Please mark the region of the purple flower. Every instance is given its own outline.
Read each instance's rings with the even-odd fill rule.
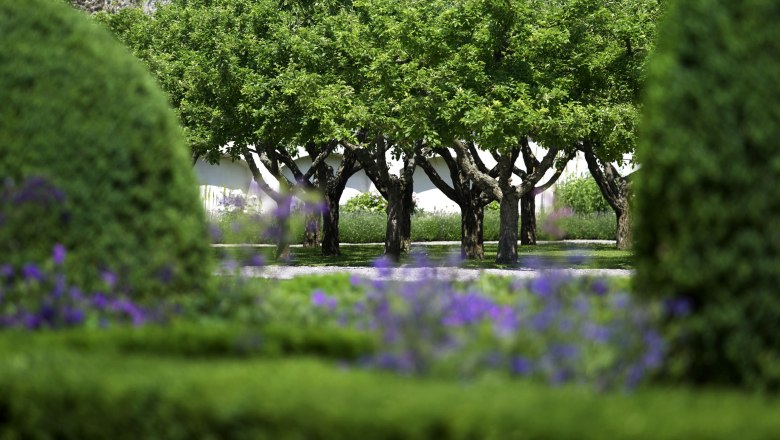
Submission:
[[[515,374],[522,375],[526,375],[530,374],[533,370],[533,366],[532,362],[528,359],[524,357],[520,356],[515,356],[510,363],[510,370]]]
[[[37,265],[33,263],[28,263],[23,266],[22,271],[24,278],[30,281],[42,281],[44,277],[43,273]]]
[[[554,311],[548,307],[543,310],[531,318],[531,325],[534,330],[539,331],[544,331],[548,329],[552,323],[555,316]]]
[[[253,255],[252,255],[247,262],[247,266],[258,267],[264,266],[265,262],[264,258],[261,254],[257,253]]]
[[[42,322],[41,318],[38,316],[34,315],[30,315],[26,316],[24,320],[25,327],[26,327],[31,330],[37,329],[41,326]]]
[[[630,304],[630,298],[625,292],[621,292],[614,295],[612,302],[614,307],[620,310],[626,309]]]
[[[101,278],[102,280],[107,286],[109,290],[113,289],[117,282],[117,275],[110,271],[103,271],[101,274]]]
[[[85,319],[85,315],[83,311],[79,309],[67,309],[64,313],[64,320],[67,325],[77,325],[82,323]]]
[[[107,307],[109,305],[109,301],[106,297],[106,296],[101,293],[96,293],[92,299],[93,306],[99,309],[103,309]]]
[[[66,249],[64,245],[58,243],[53,247],[52,257],[54,264],[58,266],[63,264],[66,256]]]
[[[2,264],[4,265],[0,265],[0,277],[3,278],[10,278],[14,275],[14,271],[13,267],[9,264]]]
[[[576,346],[569,344],[555,344],[550,349],[550,354],[553,358],[563,360],[568,360],[577,358],[579,355],[579,350]]]
[[[385,277],[389,276],[391,272],[392,262],[390,258],[386,256],[382,256],[374,261],[373,266],[379,271],[379,275]]]
[[[218,226],[213,224],[209,224],[208,228],[209,234],[213,243],[220,243],[225,239],[221,230]]]
[[[363,278],[356,274],[351,274],[349,278],[350,284],[355,287],[360,286],[363,284]]]
[[[585,337],[589,340],[599,343],[604,343],[608,341],[610,336],[610,332],[608,328],[597,324],[591,323],[586,323],[583,329],[583,333]]]
[[[335,298],[327,295],[322,291],[318,289],[313,292],[311,298],[311,303],[315,306],[324,308],[330,310],[334,310],[338,304],[338,300]]]
[[[79,288],[74,286],[75,287],[71,287],[69,292],[70,294],[71,299],[75,301],[79,301],[83,299],[83,295],[80,289]]]
[[[608,285],[605,280],[601,279],[597,279],[592,283],[591,287],[591,291],[595,294],[599,296],[601,296],[605,295],[608,291]]]
[[[552,279],[545,275],[541,275],[536,277],[531,281],[530,286],[531,291],[538,296],[542,298],[546,298],[550,296],[554,293],[555,287]]]
[[[506,337],[515,333],[519,327],[519,318],[513,309],[507,305],[502,307],[496,307],[490,311],[490,316],[494,324],[494,330],[497,335]]]
[[[691,304],[689,300],[685,298],[669,298],[664,300],[664,308],[667,314],[672,317],[683,317],[689,315],[691,311]]]

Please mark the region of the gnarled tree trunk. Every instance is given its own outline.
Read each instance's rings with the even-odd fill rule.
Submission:
[[[629,176],[621,176],[618,170],[610,163],[604,161],[596,155],[593,142],[585,141],[581,147],[590,171],[600,190],[605,199],[612,208],[616,215],[617,230],[616,237],[616,245],[618,249],[625,250],[631,249],[633,244],[631,231],[630,198],[631,186]]]
[[[536,234],[535,196],[532,192],[522,196],[520,203],[521,218],[520,235],[520,241],[522,245],[536,245],[537,241]]]
[[[472,198],[461,206],[461,257],[468,259],[484,259],[483,229],[484,221],[484,207],[476,198]]]
[[[339,204],[340,194],[336,198],[334,194],[330,194],[326,193],[326,207],[323,213],[323,227],[322,250],[322,254],[326,256],[336,256],[340,255],[339,224]]]
[[[386,212],[387,216],[385,246],[385,255],[394,261],[399,261],[401,253],[404,251],[404,230],[404,218],[408,215],[401,189],[398,185],[388,185],[387,192],[387,205]]]
[[[498,250],[496,261],[499,264],[516,264],[518,260],[517,245],[518,240],[519,206],[519,198],[515,191],[505,190],[500,203],[500,224]]]

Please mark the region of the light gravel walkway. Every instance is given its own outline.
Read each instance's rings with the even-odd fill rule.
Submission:
[[[289,279],[304,275],[321,275],[339,273],[344,273],[372,280],[385,280],[414,281],[422,279],[452,280],[463,281],[473,280],[484,274],[526,279],[532,278],[544,273],[554,273],[577,277],[583,276],[600,277],[630,277],[634,271],[617,269],[545,269],[541,270],[527,269],[474,269],[451,267],[424,268],[416,267],[404,267],[388,269],[379,269],[371,267],[274,266],[266,266],[264,267],[241,267],[240,272],[243,276],[276,279]]]

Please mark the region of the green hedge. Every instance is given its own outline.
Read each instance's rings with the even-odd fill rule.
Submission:
[[[211,273],[206,226],[197,192],[197,185],[182,131],[162,92],[142,66],[109,33],[63,2],[48,0],[0,1],[0,126],[0,199],[0,263],[23,264],[48,260],[55,243],[63,244],[69,253],[65,261],[69,280],[87,290],[105,288],[100,272],[109,271],[117,274],[120,288],[152,297],[170,292],[204,291]],[[55,201],[65,213],[57,213],[52,206]]]
[[[694,309],[674,355],[679,361],[675,371],[690,381],[740,384],[759,387],[780,387],[780,190],[776,183],[780,180],[780,105],[780,6],[776,0],[687,0],[674,3],[661,29],[658,52],[651,64],[643,137],[640,153],[642,168],[636,188],[636,285],[641,294],[689,300]]]
[[[84,328],[55,332],[42,332],[33,337],[28,333],[10,330],[3,338],[7,344],[33,344],[39,347],[60,346],[82,351],[108,351],[118,355],[141,354],[190,358],[274,357],[290,355],[307,355],[344,360],[354,360],[375,350],[375,342],[372,337],[354,330],[335,327],[292,325],[277,322],[260,326],[235,325],[223,321],[202,323],[182,322],[171,325],[149,325],[133,328],[122,326],[104,329],[92,329]]]
[[[274,360],[198,359],[141,355],[118,355],[110,351],[71,349],[52,344],[18,344],[18,338],[0,337],[0,438],[117,439],[159,438],[172,439],[214,438],[223,439],[293,438],[341,439],[464,439],[468,438],[633,439],[753,439],[774,438],[780,430],[779,401],[730,393],[645,390],[632,395],[597,395],[574,388],[552,388],[496,378],[470,383],[407,379],[386,374],[357,371],[313,360],[278,359]]]

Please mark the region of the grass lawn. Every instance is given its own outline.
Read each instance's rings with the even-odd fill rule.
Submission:
[[[587,269],[633,269],[633,254],[629,251],[616,250],[613,245],[560,242],[550,242],[536,245],[519,247],[519,268],[538,267],[557,267]],[[273,260],[273,248],[268,246],[226,247],[217,247],[213,250],[220,260],[234,259],[240,262],[246,262],[255,254],[262,254],[267,265],[286,264],[294,266],[346,266],[361,267],[370,266],[383,252],[383,245],[341,245],[342,255],[337,257],[322,257],[319,248],[307,249],[296,247],[291,249],[291,260],[286,263],[280,263]],[[410,264],[419,261],[422,256],[430,264],[447,266],[458,264],[459,256],[459,245],[439,245],[413,244],[410,254],[403,257],[402,264]],[[460,267],[485,269],[494,268],[510,268],[510,266],[494,264],[498,244],[485,244],[485,259],[460,262]]]

